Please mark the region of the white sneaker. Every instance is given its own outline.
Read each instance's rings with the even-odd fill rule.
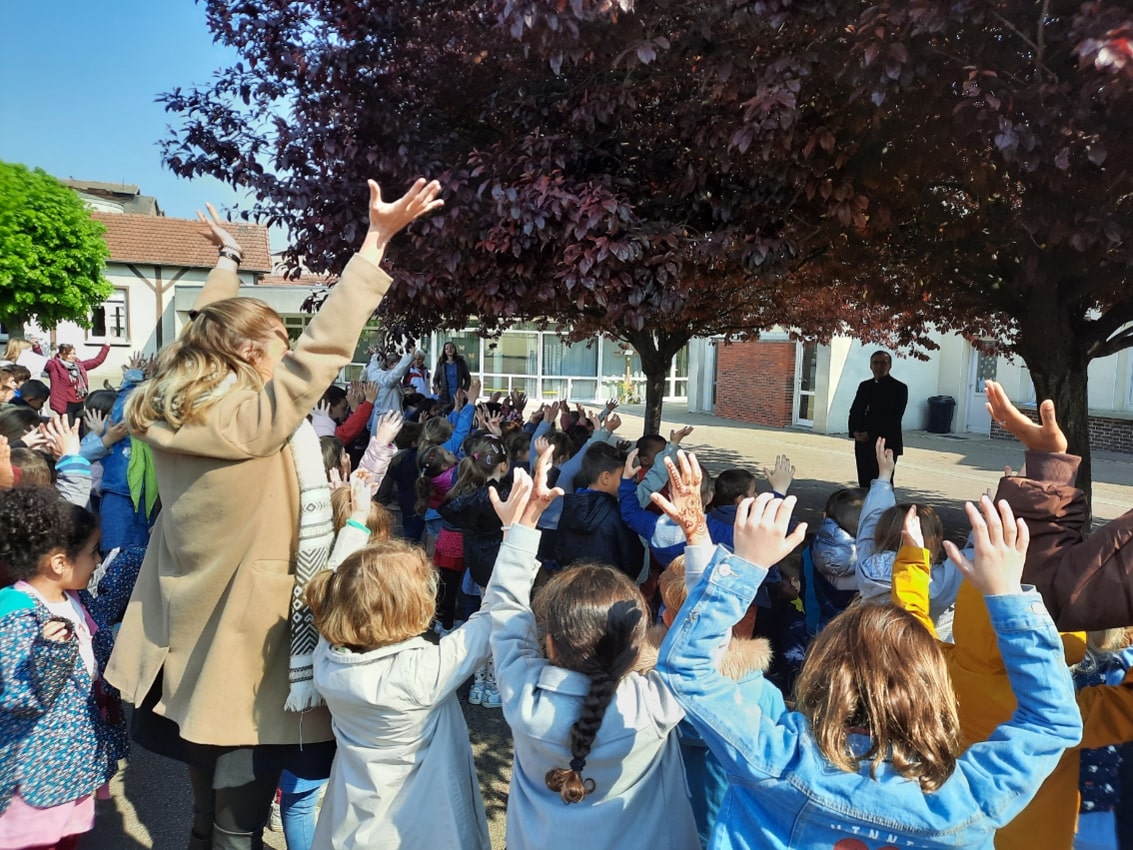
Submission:
[[[481,706],[487,708],[501,708],[502,704],[501,696],[498,690],[494,687],[485,687],[481,702]]]
[[[476,705],[481,705],[485,694],[485,679],[486,667],[480,667],[474,673],[473,685],[471,686],[468,697],[469,704]]]
[[[268,827],[272,832],[283,832],[280,803],[277,801],[272,801]]]

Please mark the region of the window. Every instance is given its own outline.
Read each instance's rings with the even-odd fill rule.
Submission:
[[[129,332],[127,291],[123,289],[116,289],[111,297],[101,305],[93,309],[91,315],[91,327],[87,335],[89,339],[99,339],[107,343],[129,343]]]

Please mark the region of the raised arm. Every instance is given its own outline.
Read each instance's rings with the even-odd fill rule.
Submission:
[[[768,566],[779,561],[805,538],[806,525],[801,523],[790,535],[786,532],[796,499],[775,500],[770,493],[741,502],[736,517],[736,554],[718,547],[705,576],[691,591],[661,646],[657,671],[687,712],[687,716],[730,775],[746,781],[781,775],[794,756],[802,729],[792,715],[781,716],[782,725],[763,713],[758,702],[741,696],[737,683],[718,672],[714,657],[728,637],[728,630],[745,615],[767,573]]]
[[[250,456],[266,456],[278,451],[318,401],[325,389],[353,356],[354,346],[365,324],[392,282],[378,266],[389,238],[413,220],[441,206],[439,183],[418,180],[404,196],[391,203],[383,203],[377,183],[370,181],[369,228],[361,249],[345,268],[342,278],[300,337],[293,352],[286,354],[261,392],[232,392],[217,404],[216,415],[209,417],[212,427],[199,427],[199,435],[186,425],[178,439],[180,451],[237,459]],[[231,448],[228,452],[217,446],[216,435]]]

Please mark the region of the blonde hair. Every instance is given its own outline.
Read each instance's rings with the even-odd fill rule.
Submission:
[[[352,554],[334,571],[322,570],[306,586],[306,601],[312,611],[315,627],[330,644],[358,651],[367,651],[398,643],[420,634],[428,628],[435,615],[437,580],[436,572],[422,548],[401,540],[387,540],[372,544]]]
[[[952,775],[960,748],[959,724],[956,699],[942,651],[927,630],[909,613],[890,605],[861,605],[850,608],[829,622],[813,641],[796,686],[796,709],[808,719],[815,740],[824,757],[842,771],[857,773],[863,761],[869,761],[871,778],[883,762],[889,761],[898,775],[918,782],[925,794],[936,790]],[[869,750],[860,754],[851,746],[850,735],[859,729],[869,740]]]
[[[389,511],[381,504],[371,500],[368,517],[366,524],[371,531],[368,543],[374,543],[390,539],[392,532],[392,517]],[[333,521],[334,528],[336,533],[344,527],[354,511],[354,501],[350,487],[341,487],[332,491],[331,498]]]
[[[179,340],[159,354],[154,378],[141,386],[127,401],[124,418],[132,430],[143,432],[156,422],[162,421],[175,429],[201,416],[230,389],[261,390],[265,384],[244,352],[249,343],[256,350],[262,351],[266,343],[282,325],[279,314],[259,299],[239,297],[214,302],[193,313]],[[234,376],[236,382],[229,388],[230,376]]]
[[[685,555],[678,555],[661,574],[658,580],[658,588],[665,606],[669,610],[675,615],[679,610],[687,598],[688,592],[685,581]]]
[[[23,352],[33,348],[33,343],[25,339],[9,339],[2,359],[15,363]]]

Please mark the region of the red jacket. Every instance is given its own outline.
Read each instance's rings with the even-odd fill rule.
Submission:
[[[78,393],[76,384],[65,363],[56,355],[48,360],[44,368],[50,379],[49,407],[55,412],[61,415],[66,412],[67,405],[79,402],[83,400]],[[89,381],[87,377],[87,370],[96,368],[104,362],[111,346],[104,344],[97,355],[91,359],[74,361],[84,385],[89,393]]]

